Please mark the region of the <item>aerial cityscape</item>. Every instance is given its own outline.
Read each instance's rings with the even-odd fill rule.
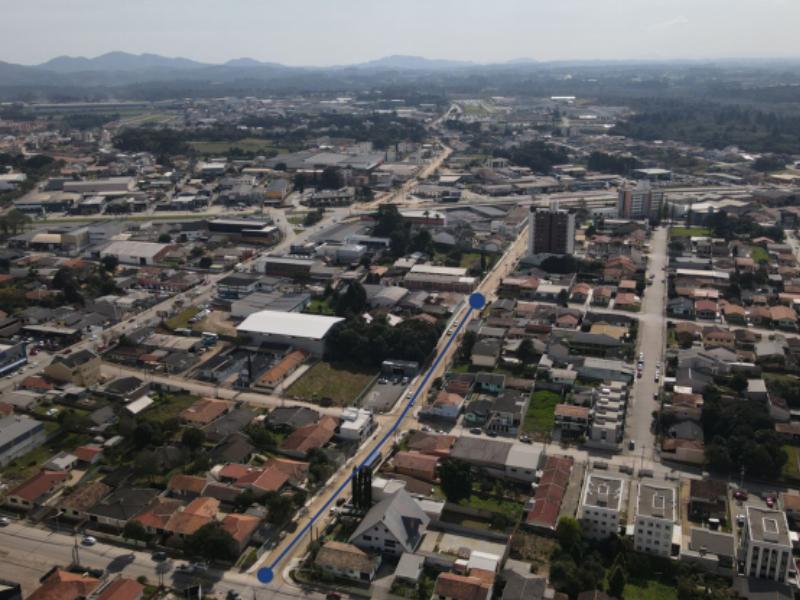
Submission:
[[[171,6],[116,7],[90,0],[59,4],[11,8],[0,60],[0,600],[326,599],[445,600],[789,600],[800,595],[800,53],[783,35],[800,14],[793,4],[769,1],[777,35],[744,2],[729,31],[719,27],[709,3],[676,1],[672,18],[662,3],[620,25],[615,18],[638,4],[569,1],[560,9],[542,8],[536,41],[517,34],[534,9],[511,1],[431,7],[409,0],[414,18],[344,0],[336,9],[315,0],[269,9],[240,0],[214,7],[178,0]],[[592,35],[619,36],[634,23],[645,23],[624,45],[619,39],[592,55]],[[707,54],[696,38],[703,23],[708,27]],[[647,37],[660,49],[639,53]]]

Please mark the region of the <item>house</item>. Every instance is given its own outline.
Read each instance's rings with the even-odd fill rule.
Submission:
[[[127,521],[147,509],[158,495],[158,491],[153,489],[145,488],[121,487],[86,511],[90,523],[112,527],[118,529],[122,529]]]
[[[546,578],[540,575],[534,575],[530,573],[530,564],[519,561],[519,566],[516,565],[518,561],[506,560],[506,567],[501,576],[505,583],[500,600],[544,600],[547,587],[547,582]]]
[[[688,298],[681,296],[669,300],[667,304],[667,314],[672,317],[688,319],[692,318],[694,315],[694,302]]]
[[[599,286],[593,290],[591,301],[591,305],[598,306],[607,307],[610,303],[615,293],[616,289],[610,286]]]
[[[680,555],[681,560],[697,565],[713,573],[730,575],[733,571],[736,559],[735,541],[733,534],[697,527],[690,529],[688,546],[682,548]]]
[[[185,499],[193,499],[201,495],[207,483],[207,479],[204,477],[195,476],[178,473],[172,476],[167,484],[167,491],[170,496]]]
[[[573,464],[573,458],[550,455],[546,461],[534,495],[526,506],[524,521],[525,526],[535,530],[546,532],[551,534],[555,531],[561,510],[561,504],[569,482]]]
[[[373,506],[367,513],[351,536],[349,542],[366,551],[372,551],[398,557],[404,552],[415,552],[430,522],[430,518],[407,492],[401,489]]]
[[[485,578],[467,575],[462,575],[451,572],[443,572],[438,575],[434,588],[433,598],[440,600],[489,600],[492,595],[493,587],[492,583],[486,581]]]
[[[571,287],[569,301],[571,302],[584,304],[591,293],[592,289],[590,285],[586,283],[577,283]]]
[[[101,361],[100,357],[90,350],[80,350],[70,354],[56,355],[51,362],[44,370],[45,375],[59,382],[70,383],[84,387],[90,387],[95,385],[99,382]]]
[[[511,442],[462,436],[456,440],[450,455],[451,457],[468,463],[474,468],[492,476],[499,477],[505,477],[505,464],[512,446]]]
[[[229,435],[210,452],[211,460],[217,463],[240,462],[247,461],[255,450],[247,435],[241,432],[237,432]]]
[[[260,518],[252,515],[244,514],[230,513],[224,517],[221,523],[223,529],[228,532],[237,544],[238,549],[240,553],[248,546],[254,535],[260,526],[261,522]]]
[[[69,474],[65,471],[53,471],[43,470],[9,491],[5,501],[7,506],[24,510],[28,510],[41,506],[43,502],[49,498],[51,494],[63,485],[69,479]]]
[[[455,393],[450,393],[444,390],[440,390],[433,403],[427,408],[425,412],[428,416],[452,421],[456,421],[464,404],[464,397]]]
[[[488,432],[510,437],[516,437],[523,420],[527,411],[530,400],[530,395],[516,390],[504,390],[492,403],[484,428]]]
[[[181,540],[195,533],[202,527],[214,521],[218,513],[220,503],[217,499],[206,497],[200,497],[193,500],[187,505],[179,509],[172,514],[164,526],[164,531],[175,536]]]
[[[28,596],[26,600],[77,600],[90,597],[93,591],[97,589],[101,582],[98,579],[56,568],[41,580],[41,585]]]
[[[102,447],[94,444],[88,444],[75,448],[72,453],[77,457],[78,461],[84,465],[95,465],[102,459],[103,453]]]
[[[95,600],[141,600],[144,593],[144,586],[135,580],[119,577],[100,589],[97,594]]]
[[[439,458],[432,455],[409,451],[401,451],[396,453],[392,459],[392,466],[395,472],[426,481],[432,482],[437,479],[436,471],[438,466]]]
[[[493,368],[497,365],[502,349],[502,341],[495,338],[485,338],[476,342],[473,347],[471,355],[471,365],[488,368]]]
[[[203,426],[207,425],[228,412],[232,408],[233,404],[227,401],[209,398],[203,398],[198,400],[179,414],[179,418],[184,422],[197,426]]]
[[[743,325],[746,324],[747,318],[746,311],[742,306],[728,302],[724,302],[721,306],[721,311],[724,316],[727,323]]]
[[[381,561],[380,555],[373,556],[365,552],[353,544],[334,541],[326,541],[320,548],[314,561],[316,566],[329,576],[365,582],[369,582],[373,580]]]
[[[414,431],[407,437],[407,446],[409,450],[437,456],[443,458],[450,456],[453,447],[457,439],[455,436],[427,433],[418,431]]]
[[[585,432],[589,425],[591,418],[591,410],[589,407],[560,403],[555,406],[554,412],[555,422],[555,426],[560,428],[564,431],[581,432]]]
[[[695,300],[694,307],[694,312],[697,319],[708,320],[716,320],[717,316],[717,304],[715,301],[706,299]]]
[[[621,310],[638,311],[641,307],[641,298],[636,294],[628,292],[618,292],[614,301],[614,308]]]
[[[500,373],[479,372],[475,377],[474,384],[477,391],[496,395],[504,391],[506,376]]]
[[[290,456],[294,456],[300,458],[305,457],[309,450],[320,448],[327,444],[334,437],[338,423],[338,419],[326,415],[321,418],[318,423],[311,424],[297,429],[284,439],[280,447],[280,451]]]
[[[710,479],[690,479],[689,503],[688,507],[690,519],[696,522],[707,522],[709,518],[716,518],[727,522],[727,485],[725,481]]]
[[[318,422],[321,414],[317,411],[306,407],[279,406],[272,410],[267,419],[267,423],[271,429],[285,431],[291,431]]]
[[[787,306],[781,305],[778,305],[770,307],[770,318],[774,326],[780,329],[793,331],[797,329],[797,316],[794,310]]]
[[[145,510],[134,517],[132,520],[140,523],[149,534],[162,536],[165,532],[165,527],[174,513],[184,506],[183,501],[176,499],[160,496],[155,498]]]

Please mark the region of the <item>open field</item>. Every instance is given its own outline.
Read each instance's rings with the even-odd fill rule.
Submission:
[[[626,583],[624,590],[624,596],[625,600],[677,600],[677,590],[673,587],[667,585],[656,581],[649,580],[642,583]]]
[[[349,406],[375,376],[375,372],[361,369],[345,364],[333,364],[326,361],[319,361],[285,391],[287,396],[304,400],[318,402],[324,398],[330,398],[334,405]]]
[[[523,422],[522,428],[523,432],[530,433],[548,434],[552,429],[554,422],[554,411],[555,407],[561,400],[560,396],[554,392],[545,390],[541,390],[533,393],[531,401]]]
[[[682,237],[693,237],[708,236],[712,233],[710,229],[702,227],[672,227],[669,231],[671,238]]]

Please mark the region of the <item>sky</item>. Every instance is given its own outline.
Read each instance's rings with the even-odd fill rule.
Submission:
[[[520,58],[541,60],[610,59],[702,59],[746,57],[800,57],[800,0],[401,0],[25,0],[0,0],[3,22],[0,32],[0,61],[34,65],[60,55],[93,57],[113,50],[179,56],[216,64],[240,56],[290,65],[321,66],[358,63],[394,54],[495,63]]]

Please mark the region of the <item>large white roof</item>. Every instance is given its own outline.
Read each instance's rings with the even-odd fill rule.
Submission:
[[[143,241],[126,240],[128,241],[113,241],[100,251],[101,257],[110,254],[121,256],[128,256],[153,258],[169,245],[167,244]]]
[[[278,311],[265,310],[250,314],[236,329],[241,332],[270,334],[315,339],[322,339],[335,324],[343,320],[342,318],[319,315],[315,315],[300,313],[293,313]]]

